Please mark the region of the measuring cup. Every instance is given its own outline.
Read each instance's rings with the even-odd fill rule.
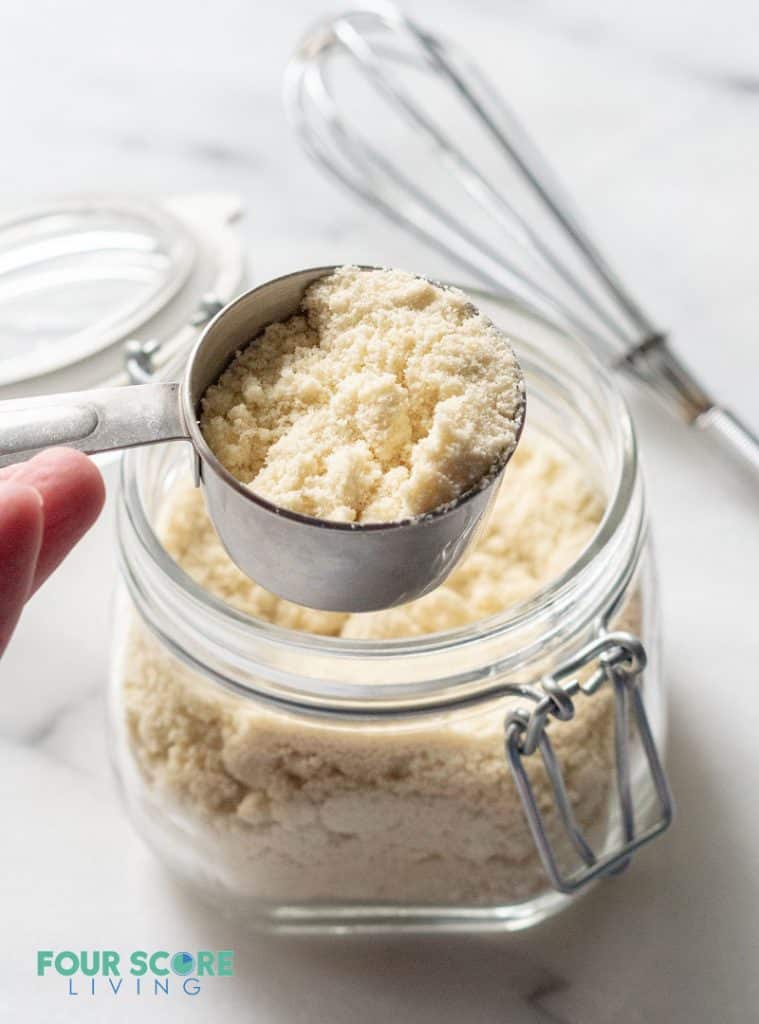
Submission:
[[[317,519],[275,505],[243,485],[226,470],[205,442],[198,423],[202,395],[220,376],[235,355],[269,325],[298,313],[305,290],[316,280],[337,270],[337,266],[300,270],[255,287],[227,305],[206,325],[189,357],[182,380],[85,391],[0,402],[0,467],[16,463],[51,445],[66,445],[91,453],[180,439],[192,443],[196,484],[202,485],[208,511],[225,549],[241,570],[272,593],[302,605],[331,611],[362,612],[382,609],[418,598],[440,584],[459,561],[494,495],[511,451],[475,486],[452,502],[423,515],[401,521],[356,524]]]

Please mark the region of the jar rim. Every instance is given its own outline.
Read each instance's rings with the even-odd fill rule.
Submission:
[[[537,620],[545,609],[566,598],[582,575],[601,559],[617,534],[632,501],[638,478],[637,442],[631,417],[624,399],[602,364],[580,338],[499,295],[468,287],[470,291],[556,333],[573,345],[572,354],[592,372],[598,390],[610,407],[616,427],[617,472],[610,488],[602,519],[585,547],[565,570],[530,598],[509,609],[455,628],[419,636],[385,639],[348,638],[309,633],[274,624],[237,609],[197,584],[169,555],[155,531],[144,506],[137,484],[136,461],[140,452],[127,452],[121,461],[121,489],[127,516],[142,549],[178,591],[219,622],[241,626],[273,645],[303,653],[382,660],[402,656],[443,653],[455,645],[456,649],[512,636]]]

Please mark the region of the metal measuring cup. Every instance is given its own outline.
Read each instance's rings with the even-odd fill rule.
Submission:
[[[305,290],[316,280],[338,269],[333,266],[298,271],[263,284],[233,300],[206,325],[189,357],[182,380],[85,391],[0,402],[0,467],[17,463],[52,445],[69,445],[89,454],[184,438],[192,443],[196,484],[202,485],[209,514],[225,548],[240,569],[269,591],[299,604],[332,611],[365,612],[390,607],[419,597],[437,587],[458,563],[496,492],[511,451],[481,481],[455,501],[423,515],[396,522],[351,524],[308,517],[273,504],[234,479],[211,451],[199,428],[200,401],[208,387],[217,381],[234,356],[268,325],[288,318],[299,311]]]

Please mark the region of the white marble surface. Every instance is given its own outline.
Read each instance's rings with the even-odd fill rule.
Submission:
[[[106,516],[62,574],[34,599],[0,670],[0,1019],[16,1022],[159,1020],[435,1022],[736,1022],[754,1020],[759,999],[759,829],[755,806],[759,712],[751,699],[759,650],[755,574],[759,564],[758,495],[736,479],[702,443],[639,395],[631,395],[648,472],[660,561],[666,670],[671,698],[670,772],[679,808],[677,825],[620,880],[609,882],[555,922],[523,935],[326,941],[250,937],[179,895],[124,820],[110,773],[103,723],[112,545]],[[723,396],[758,426],[759,310],[756,287],[759,159],[759,17],[753,0],[729,0],[718,5],[580,0],[478,0],[465,6],[418,0],[409,9],[459,36],[503,83],[573,187],[620,267]],[[300,30],[322,10],[311,0],[275,4],[220,0],[210,7],[181,3],[3,0],[0,52],[5,88],[0,124],[4,147],[1,188],[8,195],[89,188],[170,191],[209,188],[240,192],[249,214],[244,229],[256,278],[315,263],[365,260],[444,272],[449,268],[334,191],[301,156],[282,119],[279,97],[281,68]],[[58,981],[35,978],[36,948],[149,948],[235,948],[237,977],[214,985],[196,999],[66,997]]]

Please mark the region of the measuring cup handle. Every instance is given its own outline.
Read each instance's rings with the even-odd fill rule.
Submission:
[[[88,454],[188,437],[180,405],[178,383],[153,382],[148,384],[118,387],[0,401],[0,468],[23,461],[45,448],[60,445],[76,448]]]

